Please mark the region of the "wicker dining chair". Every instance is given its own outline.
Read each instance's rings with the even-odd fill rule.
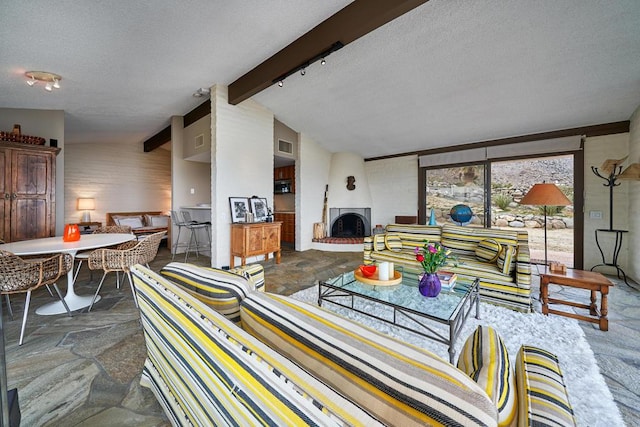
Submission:
[[[115,249],[104,248],[95,250],[91,252],[88,258],[89,270],[103,270],[104,272],[88,311],[92,309],[106,276],[110,272],[123,272],[127,275],[133,295],[135,305],[138,307],[130,271],[132,265],[143,264],[147,266],[156,257],[160,243],[167,231],[162,231],[147,236],[139,241],[126,242],[120,245]]]
[[[96,228],[91,234],[109,234],[107,233],[115,234],[119,233],[126,234],[131,234],[133,229],[129,226],[123,226],[115,225],[113,226],[104,226]],[[75,259],[77,262],[77,264],[74,275],[73,280],[75,282],[84,261],[88,260],[89,254],[93,251],[84,251],[76,254]],[[116,246],[118,249],[121,245]],[[118,285],[119,283],[119,276],[118,278]]]
[[[26,260],[8,251],[0,250],[0,293],[6,295],[21,293],[26,293],[26,297],[19,342],[22,346],[31,296],[31,292],[42,286],[49,285],[53,285],[69,316],[72,316],[70,311],[55,282],[73,268],[73,257],[68,254],[57,254],[49,258],[36,260]]]

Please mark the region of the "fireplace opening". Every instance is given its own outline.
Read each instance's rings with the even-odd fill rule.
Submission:
[[[337,218],[332,225],[331,234],[332,237],[342,237],[346,238],[355,237],[365,237],[365,225],[363,220],[358,214],[344,214]]]
[[[331,238],[363,238],[371,235],[371,208],[330,208],[329,210],[330,217],[329,230]]]

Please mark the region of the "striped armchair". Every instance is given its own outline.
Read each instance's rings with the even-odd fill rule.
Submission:
[[[415,258],[414,249],[427,241],[440,243],[458,256],[458,263],[447,265],[446,270],[456,272],[460,286],[470,285],[476,277],[480,279],[480,292],[484,301],[522,312],[531,312],[531,272],[527,230],[519,231],[466,227],[449,224],[440,226],[388,224],[385,233],[364,238],[364,264],[371,264],[377,261],[389,261],[403,268],[406,278],[417,280],[417,275],[423,272],[420,265]]]

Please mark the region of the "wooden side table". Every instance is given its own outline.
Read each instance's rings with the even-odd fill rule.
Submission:
[[[540,297],[542,304],[542,313],[546,315],[550,313],[573,318],[599,324],[599,328],[603,331],[608,331],[608,303],[607,299],[610,286],[615,286],[608,279],[601,274],[596,272],[577,270],[569,270],[565,273],[555,273],[546,268],[544,272],[540,274]],[[548,293],[548,285],[551,283],[576,288],[590,290],[590,304],[585,304],[557,299],[549,298]],[[589,316],[555,310],[549,308],[549,303],[561,304],[579,308],[589,309]],[[601,293],[601,305],[599,310],[597,304],[597,292]]]

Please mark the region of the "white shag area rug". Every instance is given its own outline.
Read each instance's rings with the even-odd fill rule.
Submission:
[[[600,427],[624,426],[621,415],[598,367],[593,353],[577,320],[558,316],[545,316],[539,313],[525,314],[481,302],[480,319],[473,318],[474,309],[470,315],[455,345],[456,359],[467,337],[481,324],[493,327],[502,337],[508,349],[511,361],[515,366],[515,357],[522,344],[532,345],[551,351],[557,355],[565,379],[570,401],[573,407],[578,426]],[[448,360],[448,350],[447,346],[361,314],[326,302],[323,307],[360,323],[409,343],[426,349]],[[291,297],[317,306],[318,290],[317,285],[295,293]],[[364,302],[358,308],[362,308],[372,303]],[[448,329],[441,330],[448,335]],[[421,297],[416,290],[416,297]]]

